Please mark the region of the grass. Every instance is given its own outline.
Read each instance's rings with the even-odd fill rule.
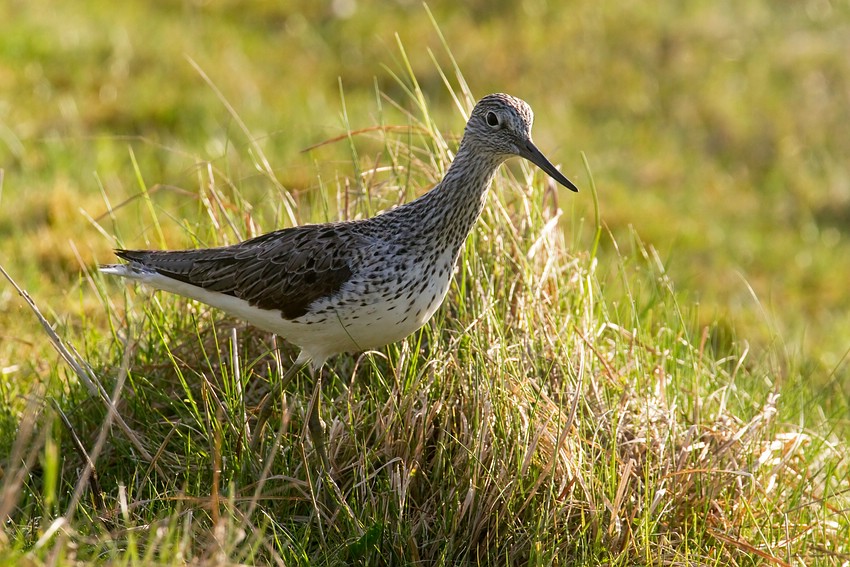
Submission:
[[[794,98],[780,77],[814,68],[840,83],[846,70],[829,53],[842,39],[826,30],[780,69],[768,66],[767,75],[729,73],[738,65],[757,66],[764,52],[739,46],[738,55],[697,81],[698,61],[715,41],[735,48],[730,16],[695,3],[675,14],[627,8],[645,45],[669,46],[670,68],[658,78],[661,111],[645,104],[646,78],[609,54],[628,44],[620,15],[585,7],[543,15],[552,27],[577,16],[583,34],[610,38],[560,65],[586,68],[570,92],[574,111],[540,96],[537,142],[552,157],[553,124],[570,123],[590,162],[578,196],[561,196],[525,165],[514,164],[499,175],[442,310],[421,332],[378,353],[336,357],[322,393],[331,459],[345,506],[331,514],[317,485],[316,459],[302,432],[311,386],[303,376],[290,386],[257,453],[245,448],[259,401],[288,366],[290,347],[194,302],[105,281],[92,269],[112,245],[191,246],[229,243],[280,225],[370,215],[411,197],[440,178],[458,141],[442,131],[459,132],[460,114],[474,99],[465,84],[498,84],[533,51],[540,32],[521,32],[515,58],[499,52],[463,77],[446,51],[435,51],[433,68],[395,48],[387,74],[364,89],[343,72],[342,104],[317,97],[343,126],[327,136],[333,141],[295,159],[297,170],[274,169],[277,161],[310,144],[265,131],[268,115],[248,101],[231,114],[215,93],[249,93],[252,71],[210,74],[212,57],[198,64],[211,78],[194,108],[183,107],[180,87],[141,88],[125,110],[103,104],[77,106],[111,113],[94,131],[86,124],[103,116],[73,116],[32,146],[22,143],[3,181],[1,228],[34,254],[11,256],[6,241],[2,266],[36,297],[48,327],[20,311],[4,310],[2,436],[2,560],[36,564],[115,563],[444,564],[460,562],[550,564],[844,564],[849,557],[846,366],[841,364],[842,318],[823,314],[846,304],[839,285],[846,242],[840,226],[815,214],[821,204],[840,215],[841,183],[834,162],[844,141],[832,124],[840,110],[800,98],[809,121],[771,114],[776,131],[764,130],[768,117],[743,117],[722,82],[746,76],[757,101]],[[85,68],[103,48],[120,72],[121,37],[81,33],[99,25],[59,7],[52,18],[77,24],[55,42],[89,42],[75,56]],[[785,309],[719,292],[743,250],[752,260],[745,278],[757,297],[770,288]],[[368,8],[350,20],[287,22],[313,41],[370,24]],[[781,36],[798,15],[751,12],[744,19],[761,39]],[[196,27],[164,26],[163,37],[188,29],[191,40],[223,29],[232,11],[210,7]],[[801,173],[787,144],[819,126],[824,130]],[[296,104],[279,119],[295,131],[315,131],[316,114]],[[778,264],[800,233],[811,239],[810,261]],[[501,24],[482,24],[464,51],[490,46]],[[377,21],[423,37],[396,6]],[[75,159],[93,167],[95,191],[82,192]],[[600,95],[612,75],[630,86],[626,99]],[[55,50],[11,34],[4,49]],[[52,192],[25,193],[20,180],[51,179]],[[642,49],[627,51],[635,69],[648,68],[655,55]],[[254,6],[240,25],[250,28],[275,17]],[[812,315],[815,340],[795,342],[804,315]],[[807,219],[788,217],[787,185]],[[762,287],[780,267],[792,280],[775,288]],[[241,50],[255,54],[269,48],[246,34]],[[797,34],[823,29],[824,21],[811,16]],[[818,182],[835,194],[833,201],[805,187]],[[6,286],[0,302],[18,306],[14,288]],[[729,302],[718,312],[714,300],[693,301],[698,292]],[[450,45],[460,26],[458,19],[443,28]],[[552,75],[549,60],[528,71]],[[60,65],[40,71],[55,83]],[[686,98],[697,82],[708,95]],[[47,351],[64,348],[61,366]],[[317,84],[334,71],[318,66]],[[670,231],[679,242],[654,243]],[[690,191],[652,192],[680,184]],[[116,141],[115,131],[143,137]],[[302,73],[311,63],[290,58]],[[742,187],[758,186],[758,201]],[[154,49],[141,62],[159,61]],[[740,196],[725,210],[731,190]]]

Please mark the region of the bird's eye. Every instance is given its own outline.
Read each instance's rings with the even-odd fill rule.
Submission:
[[[492,127],[496,127],[500,125],[499,119],[496,113],[491,111],[486,114],[486,121],[488,125]]]

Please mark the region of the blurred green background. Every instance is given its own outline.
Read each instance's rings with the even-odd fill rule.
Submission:
[[[503,90],[526,99],[537,112],[535,136],[538,146],[582,188],[590,186],[579,152],[586,153],[598,189],[603,221],[622,248],[630,246],[632,231],[658,251],[684,301],[698,302],[701,325],[717,320],[734,337],[802,364],[813,388],[850,398],[850,170],[850,3],[815,0],[792,2],[556,2],[512,0],[429,3],[429,7],[475,96]],[[405,73],[397,42],[402,42],[441,129],[460,135],[463,123],[433,61],[449,70],[451,62],[423,5],[413,1],[378,2],[90,1],[7,0],[0,5],[0,262],[53,318],[71,327],[107,321],[101,303],[80,278],[81,267],[111,261],[112,242],[87,217],[97,218],[131,246],[160,245],[138,199],[117,211],[114,227],[101,214],[140,193],[140,184],[163,187],[152,195],[155,208],[175,222],[163,225],[167,245],[187,245],[180,221],[198,214],[198,187],[204,184],[206,161],[240,173],[234,181],[262,212],[278,195],[267,179],[231,162],[251,154],[251,144],[218,96],[188,61],[193,59],[232,106],[269,159],[279,181],[308,207],[322,186],[352,172],[347,145],[334,143],[305,154],[299,150],[345,133],[340,84],[351,129],[407,122],[377,91],[411,106],[393,75]],[[0,363],[6,393],[56,361],[35,322],[10,286],[0,282]],[[592,217],[592,197],[588,191],[561,196],[560,205],[578,217]],[[375,162],[367,139],[356,138],[367,164]],[[617,253],[609,238],[599,257],[603,263]],[[590,225],[573,236],[590,242]],[[283,220],[269,216],[263,228]]]

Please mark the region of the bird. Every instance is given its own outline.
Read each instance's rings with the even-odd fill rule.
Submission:
[[[488,189],[500,165],[513,156],[525,158],[566,188],[578,193],[578,188],[545,157],[532,141],[533,111],[526,101],[498,92],[479,99],[470,114],[454,159],[440,182],[418,198],[377,215],[363,219],[296,226],[278,230],[229,246],[183,250],[114,250],[123,263],[100,266],[102,273],[117,276],[202,302],[277,335],[300,348],[299,355],[279,383],[281,389],[306,365],[314,379],[314,392],[309,406],[308,429],[325,472],[330,472],[320,411],[321,370],[327,359],[339,353],[371,350],[402,340],[427,323],[446,297],[462,247],[484,207]],[[254,427],[255,441],[269,415],[265,403]]]

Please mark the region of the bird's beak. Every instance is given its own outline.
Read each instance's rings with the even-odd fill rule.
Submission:
[[[519,155],[536,165],[559,183],[574,192],[578,192],[578,188],[566,177],[559,171],[555,167],[530,140],[519,144],[520,151]]]

